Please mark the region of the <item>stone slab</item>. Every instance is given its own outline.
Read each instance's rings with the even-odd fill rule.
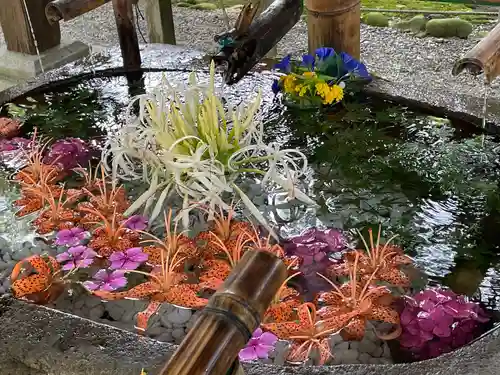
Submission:
[[[139,375],[142,368],[146,369],[150,375],[158,374],[163,365],[177,348],[173,345],[161,342],[45,307],[32,305],[3,295],[0,299],[0,375],[128,375]],[[382,365],[342,365],[323,367],[299,367],[244,364],[245,375],[498,375],[500,371],[500,329],[495,329],[483,338],[464,348],[436,359],[412,364]]]
[[[79,41],[73,41],[75,42],[65,43],[41,53],[40,56],[36,55],[31,55],[9,51],[4,47],[0,49],[0,76],[18,79],[23,79],[35,77],[42,73],[52,70],[79,59],[88,55],[90,51],[89,46]]]

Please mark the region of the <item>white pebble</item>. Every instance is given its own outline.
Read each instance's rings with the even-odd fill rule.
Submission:
[[[349,346],[350,350],[354,350],[359,351],[359,348],[360,342],[356,341],[351,341],[349,344]]]
[[[340,357],[341,361],[341,363],[346,364],[352,364],[359,363],[358,357],[359,353],[357,351],[353,350],[346,350],[348,351],[338,352],[338,356]]]
[[[155,337],[160,336],[164,331],[165,333],[165,328],[160,326],[155,326],[157,327],[152,327],[148,328],[146,332],[148,336],[155,338]]]
[[[89,314],[88,312],[89,319],[94,320],[96,320],[102,317],[105,311],[104,305],[103,304],[99,304],[89,309]]]
[[[187,323],[190,319],[192,316],[192,311],[189,309],[185,309],[177,308],[167,315],[167,319],[175,325],[180,324],[178,325],[183,325]]]
[[[102,303],[101,299],[98,298],[98,297],[91,295],[90,295],[85,298],[85,305],[90,308],[92,308],[98,305],[101,305]]]
[[[137,314],[136,310],[124,310],[124,312],[120,320],[128,323],[137,321],[136,320]],[[148,322],[149,325],[151,322],[151,318]]]
[[[359,346],[359,351],[362,352],[370,354],[376,350],[378,346],[374,343],[371,341],[366,339],[362,341]]]
[[[344,340],[340,334],[334,334],[336,335],[332,335],[330,339],[331,345],[332,347],[337,345],[338,344],[342,342],[344,342]]]
[[[359,358],[359,362],[362,364],[369,364],[372,362],[370,362],[372,357],[369,354],[365,353],[360,353]]]
[[[384,342],[383,349],[383,353],[382,357],[385,358],[392,359],[392,357],[389,346],[385,343]]]
[[[176,343],[179,343],[185,336],[185,330],[183,329],[177,328],[172,331],[172,336],[175,340]]]
[[[348,351],[349,349],[349,342],[345,341],[340,343],[335,347],[336,352],[337,351]]]
[[[277,365],[284,365],[290,349],[290,345],[288,341],[283,340],[279,340],[275,345],[274,354],[274,364]]]
[[[114,302],[108,302],[105,304],[105,308],[108,312],[112,319],[116,321],[120,321],[122,318],[125,312],[125,310],[120,306],[113,301]]]
[[[382,357],[383,353],[383,348],[379,346],[380,347],[378,347],[373,351],[370,353],[373,357],[379,358]]]
[[[156,340],[163,342],[173,342],[172,332],[170,331],[164,331],[162,334],[157,337],[156,336]]]
[[[81,298],[75,302],[74,305],[75,310],[78,310],[83,308],[85,304],[85,299],[83,298]]]

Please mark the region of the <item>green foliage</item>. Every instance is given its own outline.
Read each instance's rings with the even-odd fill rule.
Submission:
[[[191,7],[192,5],[192,4],[185,2],[179,2],[181,3],[177,3],[176,6],[179,7]]]
[[[467,38],[471,33],[473,29],[472,24],[468,21],[457,18],[452,18],[448,19],[434,19],[429,21],[426,26],[426,33],[432,36],[437,37],[452,37]]]
[[[381,27],[385,27],[389,26],[389,19],[384,14],[377,12],[370,12],[363,17],[363,20],[367,25]]]

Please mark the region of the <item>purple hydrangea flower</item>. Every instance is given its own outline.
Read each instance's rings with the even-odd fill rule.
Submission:
[[[138,215],[134,215],[125,220],[125,225],[126,227],[133,230],[144,230],[147,228],[148,224],[148,219],[146,216]]]
[[[93,280],[86,281],[82,284],[88,289],[94,291],[100,290],[101,291],[113,291],[117,289],[125,287],[127,285],[127,281],[124,271],[115,271],[109,272],[105,269],[101,269],[93,276]]]
[[[255,330],[251,338],[246,347],[239,352],[239,357],[240,361],[244,362],[251,361],[259,359],[267,359],[270,351],[273,350],[278,339],[275,335],[269,332],[264,332],[259,328]]]
[[[115,252],[108,258],[111,262],[110,268],[112,269],[135,270],[141,263],[145,262],[148,258],[148,254],[144,253],[140,247],[132,248],[125,251],[119,252]]]
[[[55,244],[59,246],[75,246],[80,245],[83,240],[90,234],[81,228],[74,227],[76,228],[64,229],[58,232],[56,236]]]
[[[468,343],[482,333],[483,324],[490,321],[478,303],[466,302],[464,297],[447,290],[431,288],[423,291],[412,297],[406,297],[400,317],[401,324],[403,331],[399,339],[402,349],[408,352],[412,358],[420,360],[433,358],[456,349]]]
[[[84,141],[78,138],[67,138],[56,141],[49,149],[42,162],[49,164],[56,163],[66,170],[81,166],[86,166],[91,158],[93,153],[93,151],[89,145]]]
[[[70,247],[66,252],[57,255],[56,260],[60,263],[64,263],[61,269],[68,271],[77,268],[84,268],[88,267],[92,264],[97,253],[90,248],[81,245],[79,246]]]

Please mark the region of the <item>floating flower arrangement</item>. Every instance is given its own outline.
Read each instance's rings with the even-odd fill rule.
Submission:
[[[134,144],[125,131],[120,139],[129,143],[113,143],[108,146],[122,156],[114,159],[110,173],[101,165],[94,169],[74,165],[73,161],[89,161],[90,154],[87,145],[79,141],[56,142],[53,147],[35,134],[22,151],[26,156],[26,165],[13,176],[20,188],[21,198],[15,202],[18,217],[34,214],[33,229],[51,245],[50,253],[31,256],[19,262],[11,273],[11,287],[14,297],[45,305],[58,298],[69,285],[78,286],[88,293],[106,301],[126,299],[147,301],[147,308],[136,316],[136,326],[141,333],[147,330],[150,319],[164,303],[184,309],[202,309],[247,251],[266,251],[283,260],[288,268],[288,276],[265,313],[263,321],[239,356],[242,361],[265,360],[278,341],[288,342],[287,360],[292,363],[330,364],[335,355],[330,339],[337,334],[347,341],[362,341],[369,330],[381,340],[400,340],[401,346],[412,353],[412,359],[429,358],[466,344],[479,335],[489,318],[479,306],[447,291],[425,291],[411,298],[410,293],[411,278],[404,270],[414,263],[392,239],[381,241],[381,227],[375,235],[370,229],[368,238],[361,237],[360,248],[350,248],[344,233],[334,228],[309,228],[302,235],[279,242],[263,232],[253,222],[238,219],[231,205],[206,193],[213,186],[237,188],[234,181],[220,185],[214,179],[210,185],[202,171],[205,165],[220,165],[220,182],[239,165],[254,162],[257,156],[245,152],[262,151],[260,161],[291,163],[295,150],[276,151],[257,140],[255,144],[244,139],[262,134],[261,128],[250,126],[255,107],[246,116],[233,115],[233,127],[216,131],[222,107],[211,82],[207,101],[200,110],[206,125],[202,130],[193,130],[187,118],[181,116],[178,107],[165,105],[157,107],[146,101],[142,104],[150,111],[143,125],[144,139],[152,140],[156,131],[162,134],[163,156],[148,154],[144,160],[144,169],[157,165],[150,176],[155,183],[149,194],[134,201],[115,177],[117,171],[135,173],[124,154],[140,158],[138,144]],[[319,49],[314,59],[305,59],[299,77],[290,73],[275,84],[290,93],[292,83],[298,97],[303,87],[314,88],[316,99],[329,105],[342,99],[340,94],[354,79],[370,79],[363,65],[344,54],[337,55],[330,49]],[[208,228],[188,236],[165,203],[165,196],[176,183],[191,210],[199,210],[208,219]],[[149,215],[129,214],[152,199],[158,190],[162,200]],[[163,219],[159,234],[151,230],[152,215]],[[63,183],[68,176],[78,176],[80,184],[69,188]],[[275,169],[268,177],[278,184],[288,187]],[[205,205],[191,206],[190,198],[206,196]],[[226,152],[223,160],[208,151],[212,149]],[[171,131],[167,131],[169,121],[184,124]],[[321,83],[328,85],[328,94],[321,95]],[[14,131],[2,139],[11,140],[19,134]],[[178,106],[188,112],[197,107],[193,100],[192,107]],[[164,167],[174,163],[174,167],[166,175]],[[437,320],[439,324],[431,327],[430,320]],[[340,73],[332,74],[333,65]],[[162,111],[171,111],[167,117]]]
[[[344,99],[346,92],[369,82],[372,78],[363,64],[345,52],[336,53],[333,48],[322,47],[316,50],[314,55],[305,54],[300,63],[292,61],[291,56],[287,56],[279,63],[275,65],[275,69],[283,75],[273,82],[272,89],[275,94],[282,92],[287,103],[297,105],[302,108],[313,107],[332,106],[339,103]]]

